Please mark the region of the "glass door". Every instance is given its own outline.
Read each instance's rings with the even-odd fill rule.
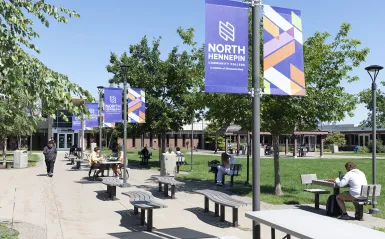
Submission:
[[[59,134],[58,141],[57,146],[58,144],[58,149],[65,149],[66,147],[66,141],[65,143],[66,139],[66,134]]]
[[[71,132],[70,134],[66,134],[67,138],[66,136],[66,143],[67,147],[65,148],[71,148],[73,144],[73,135]]]

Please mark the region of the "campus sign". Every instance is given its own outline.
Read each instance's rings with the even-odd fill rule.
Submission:
[[[239,2],[224,0],[206,0],[206,27],[205,31],[206,35],[205,44],[205,92],[248,94],[248,3]]]

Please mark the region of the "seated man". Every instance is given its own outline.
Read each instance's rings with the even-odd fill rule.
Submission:
[[[105,165],[100,164],[100,162],[104,159],[101,157],[99,157],[100,149],[99,147],[95,147],[94,150],[94,152],[92,152],[89,158],[89,164],[92,170],[93,169],[97,168],[99,169],[96,174],[96,177],[98,177],[101,172],[103,177],[104,175]]]
[[[346,220],[350,219],[347,213],[344,202],[354,200],[361,195],[361,189],[362,185],[367,185],[367,180],[365,174],[361,171],[357,169],[355,164],[350,161],[345,164],[345,166],[347,173],[341,180],[337,178],[334,183],[340,187],[344,187],[349,184],[349,191],[343,192],[336,196],[337,202],[341,209],[343,214],[337,218]],[[356,213],[355,218],[358,218],[357,210],[357,206],[355,203],[354,205],[356,209]]]

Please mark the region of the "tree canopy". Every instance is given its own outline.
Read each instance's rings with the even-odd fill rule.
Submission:
[[[161,38],[154,39],[150,43],[145,35],[138,44],[131,45],[128,52],[124,52],[120,57],[115,53],[111,53],[110,62],[106,70],[114,75],[109,83],[118,84],[122,84],[125,76],[131,88],[145,88],[146,92],[146,123],[138,125],[130,125],[130,130],[137,133],[142,132],[163,133],[171,131],[179,131],[185,123],[191,122],[192,115],[203,109],[201,88],[203,88],[203,48],[198,48],[196,42],[194,42],[194,30],[190,28],[186,30],[179,28],[177,32],[181,39],[184,45],[183,50],[178,46],[173,47],[170,53],[162,59],[159,47],[161,43]],[[120,66],[122,64],[128,65],[128,71],[124,72]]]
[[[359,102],[365,105],[365,107],[368,111],[367,116],[367,118],[360,123],[361,126],[368,127],[372,127],[372,112],[373,108],[372,99],[372,91],[371,89],[367,89],[359,93]],[[376,92],[376,124],[377,128],[385,128],[385,92],[384,92],[379,89]],[[380,83],[384,85],[384,81]]]

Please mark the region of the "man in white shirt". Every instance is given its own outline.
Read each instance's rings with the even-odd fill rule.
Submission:
[[[338,177],[335,181],[335,184],[340,187],[344,187],[349,185],[349,191],[340,193],[336,196],[337,202],[341,209],[343,214],[337,218],[345,220],[351,220],[347,213],[344,202],[354,200],[361,195],[361,185],[367,185],[367,180],[365,175],[362,171],[358,170],[353,162],[347,162],[345,166],[347,173],[341,180]],[[354,204],[356,209],[356,213],[355,217],[358,218],[356,204]]]

